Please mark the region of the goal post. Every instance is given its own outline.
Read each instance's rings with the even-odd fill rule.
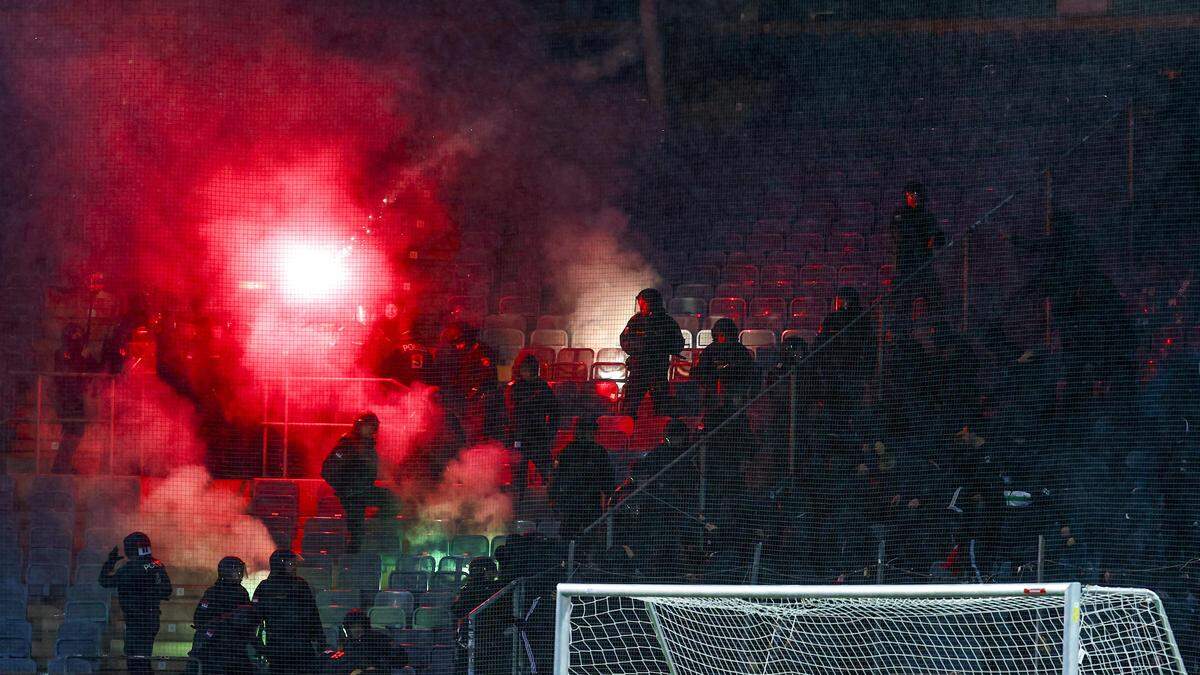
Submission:
[[[1059,584],[773,586],[594,584],[559,584],[556,598],[555,675],[702,675],[733,673],[839,675],[854,673],[999,673],[1083,675],[1118,673],[1186,673],[1159,596],[1148,590]]]

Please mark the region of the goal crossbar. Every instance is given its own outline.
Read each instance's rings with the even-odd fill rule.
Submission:
[[[557,675],[626,673],[680,675],[695,673],[990,672],[1077,675],[1124,672],[1186,673],[1159,597],[1149,590],[1084,586],[1077,583],[1025,584],[859,585],[747,585],[601,584],[572,583],[558,585],[554,671]]]

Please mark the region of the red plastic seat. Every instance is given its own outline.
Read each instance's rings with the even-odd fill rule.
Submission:
[[[500,298],[498,308],[499,313],[504,314],[517,314],[529,317],[534,317],[540,314],[540,309],[539,304],[535,298],[529,296],[513,295],[508,295]]]
[[[584,363],[590,372],[590,369],[595,360],[595,352],[590,348],[573,347],[560,350],[557,355],[557,362],[564,363]]]
[[[717,297],[710,302],[708,322],[710,326],[714,322],[716,318],[727,317],[731,319],[740,327],[745,321],[747,310],[747,303],[743,298],[737,297]]]
[[[781,330],[786,320],[788,311],[787,301],[781,297],[757,297],[751,302],[749,314],[746,324],[747,329],[765,329],[776,331]]]
[[[785,245],[784,237],[780,234],[759,232],[750,234],[748,241],[748,249],[752,251],[762,253],[784,249]]]
[[[752,290],[756,285],[758,281],[759,273],[757,266],[749,264],[740,264],[738,265],[727,265],[722,276],[722,282],[725,283],[737,284],[747,290]]]
[[[834,272],[829,266],[817,263],[807,265],[800,271],[800,286],[806,288],[828,288],[832,283],[834,279]]]
[[[790,310],[790,318],[789,323],[792,328],[803,330],[814,331],[818,330],[828,310],[828,304],[821,301],[821,296],[807,295],[802,295],[793,299]]]

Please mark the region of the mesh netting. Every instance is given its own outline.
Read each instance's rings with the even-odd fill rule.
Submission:
[[[231,1],[43,0],[0,6],[0,494],[0,671],[123,666],[125,645],[167,670],[214,658],[201,603],[226,555],[242,559],[248,601],[291,551],[308,592],[272,616],[221,612],[239,642],[269,643],[257,659],[300,657],[293,669],[313,672],[349,641],[358,657],[331,667],[409,665],[420,673],[546,671],[552,658],[553,589],[559,581],[739,584],[1029,583],[1063,581],[1153,589],[1161,597],[1188,665],[1200,659],[1200,477],[1196,214],[1200,199],[1196,16],[1189,3],[1117,0],[880,2],[753,0]],[[136,570],[122,543],[134,530],[147,534],[173,585],[153,640],[126,629],[154,623],[99,581],[115,546],[117,569]],[[362,627],[364,613],[373,633],[350,641],[344,626]],[[871,667],[920,668],[910,656]]]

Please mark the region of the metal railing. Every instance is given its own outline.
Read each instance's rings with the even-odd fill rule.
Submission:
[[[509,583],[470,611],[464,619],[466,627],[467,675],[475,675],[477,663],[476,653],[479,646],[478,623],[480,614],[490,608],[503,598],[511,593],[513,597],[512,610],[514,625],[511,631],[511,675],[521,675],[521,634],[518,623],[522,620],[521,609],[523,601],[525,578],[518,578]]]
[[[23,371],[10,371],[9,394],[11,398],[9,405],[12,411],[8,421],[17,424],[32,424],[34,428],[34,450],[35,472],[42,473],[42,453],[47,440],[46,427],[65,423],[76,423],[89,425],[94,429],[97,423],[105,424],[104,442],[105,473],[113,474],[116,442],[117,412],[117,383],[119,376],[108,373],[79,373]],[[55,382],[71,379],[84,379],[83,405],[85,413],[84,417],[60,417],[56,414],[48,414],[47,408],[54,408],[54,400],[47,400],[49,385]],[[32,418],[23,416],[18,411],[22,406],[17,400],[20,380],[32,378],[31,388],[34,398],[34,413]],[[86,409],[98,407],[90,402],[100,397],[95,394],[97,389],[106,391],[107,401],[101,403],[99,407],[107,409],[106,414],[88,415]],[[142,448],[137,443],[139,474],[142,467]]]
[[[293,419],[293,408],[296,395],[306,390],[303,385],[315,383],[334,383],[359,385],[362,389],[355,409],[366,409],[370,398],[365,391],[368,386],[401,385],[397,380],[386,378],[338,377],[294,377],[286,375],[278,378],[268,378],[263,381],[262,396],[263,408],[261,458],[263,475],[268,475],[270,436],[270,429],[279,429],[281,442],[281,466],[280,475],[285,478],[289,477],[289,459],[293,428],[313,428],[351,429],[352,423],[302,419]],[[272,419],[273,393],[280,397],[278,419]],[[348,406],[343,399],[337,407],[344,410]]]

